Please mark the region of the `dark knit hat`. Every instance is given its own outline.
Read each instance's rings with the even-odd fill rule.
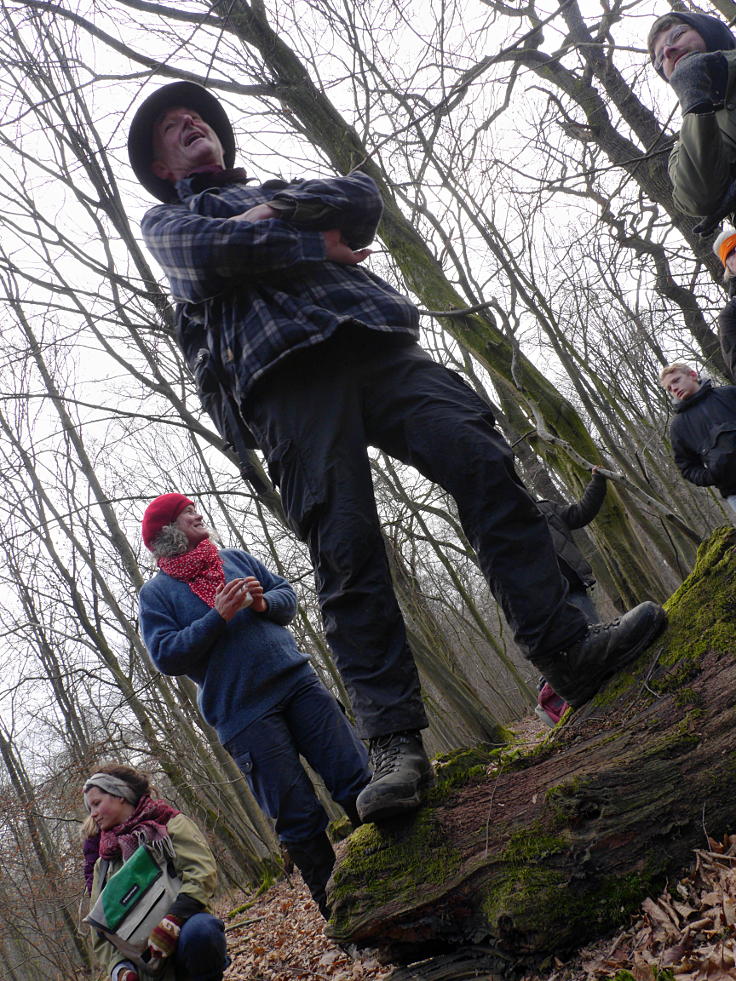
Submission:
[[[704,14],[675,11],[671,11],[657,19],[650,29],[647,42],[650,59],[654,64],[654,41],[663,28],[659,25],[673,19],[682,21],[697,31],[705,42],[707,52],[730,50],[736,48],[736,39],[727,26],[718,18]],[[667,81],[660,67],[658,74]]]
[[[166,202],[171,201],[174,196],[172,183],[154,175],[151,169],[153,158],[153,126],[166,110],[180,107],[196,111],[215,132],[223,148],[225,169],[232,168],[235,156],[235,140],[233,130],[226,113],[218,99],[202,86],[194,82],[181,81],[168,84],[158,89],[146,98],[137,110],[131,123],[128,140],[128,152],[131,165],[140,183],[159,200]]]
[[[142,537],[146,548],[152,551],[154,542],[164,527],[173,523],[185,508],[190,505],[195,506],[193,502],[183,495],[176,493],[167,493],[156,498],[147,507],[142,520]]]

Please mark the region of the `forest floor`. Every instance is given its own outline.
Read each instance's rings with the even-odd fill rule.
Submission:
[[[695,851],[690,871],[658,897],[647,898],[627,928],[583,950],[567,962],[555,960],[545,972],[527,975],[522,981],[732,981],[736,978],[736,834],[718,843],[708,839],[704,829],[703,848]],[[324,936],[324,923],[297,872],[278,882],[261,896],[230,897],[229,908],[249,904],[246,910],[229,918],[225,915],[229,952],[233,962],[224,976],[227,981],[388,981],[399,965],[381,964],[373,951],[365,951],[351,956]],[[520,743],[533,745],[545,737],[548,731],[533,714],[512,727]]]

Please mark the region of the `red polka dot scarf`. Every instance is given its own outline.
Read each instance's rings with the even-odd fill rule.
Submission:
[[[187,583],[194,594],[204,601],[209,607],[214,607],[216,590],[226,582],[222,562],[216,545],[208,539],[204,539],[193,549],[179,556],[158,559],[158,565],[161,570],[176,579]]]

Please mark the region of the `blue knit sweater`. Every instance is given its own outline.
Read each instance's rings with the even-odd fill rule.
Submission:
[[[272,573],[252,556],[242,550],[224,549],[220,553],[227,582],[239,577],[254,576],[262,583],[268,608],[264,613],[254,613],[250,608],[240,611],[228,622],[193,593],[189,585],[159,571],[141,590],[139,598],[141,632],[152,661],[157,669],[166,675],[186,675],[198,685],[198,705],[206,721],[216,729],[221,742],[226,743],[314,674],[308,656],[298,650],[292,634],[283,626],[293,619],[297,606],[295,592],[286,580]]]

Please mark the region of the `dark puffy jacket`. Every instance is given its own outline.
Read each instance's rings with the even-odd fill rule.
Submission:
[[[706,379],[695,394],[684,400],[674,403],[673,410],[676,414],[670,426],[671,441],[675,462],[686,480],[698,486],[716,486],[723,498],[736,493],[736,479],[718,480],[706,462],[716,435],[721,428],[732,426],[736,432],[736,386],[714,387],[711,381]]]
[[[595,583],[592,569],[574,542],[571,531],[583,527],[592,521],[599,512],[606,494],[607,486],[606,478],[596,472],[587,486],[580,501],[570,505],[565,505],[549,500],[538,501],[538,505],[548,522],[554,547],[560,561],[561,570],[573,588],[590,587]]]

